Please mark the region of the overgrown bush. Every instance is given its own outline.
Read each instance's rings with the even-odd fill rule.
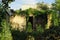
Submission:
[[[32,25],[29,21],[28,26],[26,32],[30,32],[31,34],[32,30],[33,32]]]
[[[9,25],[9,23],[7,24],[5,19],[3,19],[1,23],[2,27],[2,30],[0,34],[2,34],[0,36],[0,40],[12,40],[12,38],[10,28],[8,25]]]

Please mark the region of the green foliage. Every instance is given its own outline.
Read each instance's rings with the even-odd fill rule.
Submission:
[[[26,15],[30,16],[28,15],[33,14],[35,16],[42,14],[47,14],[47,10],[42,10],[44,9],[39,10],[31,8],[27,9],[25,13],[26,13]]]
[[[44,30],[41,25],[37,25],[36,30],[38,31],[36,32],[43,33],[44,31]]]
[[[55,5],[57,10],[60,10],[60,0],[55,0]]]
[[[8,27],[9,23],[7,26],[6,20],[3,19],[1,23],[3,30],[2,28],[1,36],[1,40],[12,40],[12,38],[9,26]]]
[[[0,5],[0,27],[3,29],[0,29],[1,33],[0,31],[0,40],[12,40],[12,36],[11,35],[9,23],[7,23],[6,18],[7,17],[6,14],[6,9],[8,8],[8,4],[9,3],[5,2],[9,0],[2,0],[2,3]],[[5,4],[5,5],[4,6],[4,4]],[[5,9],[5,7],[6,7],[6,8]]]
[[[59,26],[58,15],[59,17],[58,11],[57,13],[56,9],[53,9],[49,12],[52,13],[52,25],[57,26]]]
[[[41,14],[47,14],[45,10],[40,10]]]
[[[30,8],[25,10],[21,10],[20,8],[20,10],[16,10],[16,13],[20,14],[24,15],[23,14],[27,16],[30,16],[28,15],[33,14],[35,16],[42,14],[47,14],[47,10],[49,9],[47,5],[45,4],[39,4],[41,3],[37,4],[38,9],[37,7],[37,9]]]
[[[15,10],[16,14],[20,14],[20,10],[16,10],[16,12]]]
[[[47,4],[44,4],[43,2],[41,3],[37,3],[37,9],[41,9],[40,10],[42,9],[45,10],[49,9],[48,8]]]
[[[25,31],[21,32],[18,30],[12,30],[11,29],[12,33],[13,40],[26,40],[27,35],[28,36],[26,32]]]
[[[56,39],[59,40],[60,37],[59,36],[60,34],[59,33],[60,33],[60,27],[54,27],[54,26],[51,26],[51,28],[47,30],[45,30],[45,32],[42,34],[46,39],[50,39],[53,40],[54,39],[54,40]],[[48,38],[46,38],[47,36]],[[52,39],[52,38],[54,38]],[[50,37],[51,37],[51,38]],[[59,38],[58,37],[59,37]]]
[[[55,0],[55,4],[56,10],[59,12],[57,14],[59,15],[58,17],[59,21],[58,19],[59,25],[60,25],[60,0]]]
[[[29,21],[28,26],[26,31],[27,33],[24,32],[21,32],[17,30],[17,31],[14,30],[12,31],[12,36],[11,36],[11,30],[10,29],[9,23],[7,24],[7,21],[6,21],[6,14],[5,14],[6,13],[5,7],[7,7],[8,8],[8,4],[4,3],[4,2],[6,2],[6,0],[4,0],[4,2],[3,3],[6,4],[5,7],[4,6],[0,4],[0,26],[2,26],[2,29],[0,29],[1,32],[0,32],[0,40],[12,40],[12,36],[13,36],[14,40],[25,40],[26,39],[26,36],[28,36],[31,35],[34,36],[36,38],[36,35],[37,37],[40,36],[40,33],[43,33],[44,35],[42,35],[42,37],[46,36],[46,35],[50,37],[50,34],[56,33],[59,34],[60,33],[59,30],[60,28],[58,28],[56,29],[56,28],[54,28],[47,30],[44,32],[44,29],[41,27],[41,25],[37,25],[36,29],[37,31],[33,31],[33,29],[32,29],[32,24]],[[53,27],[55,26],[58,26],[58,15],[56,9],[60,11],[60,0],[56,0],[56,2],[55,2],[56,4],[55,3],[53,8],[55,7],[56,8],[55,10],[54,9],[51,9],[50,11],[46,4],[44,4],[42,3],[41,5],[40,3],[38,4],[38,8],[36,9],[29,8],[30,9],[24,10],[23,12],[22,10],[16,10],[16,12],[18,15],[20,14],[20,15],[26,15],[27,18],[27,20],[30,14],[32,14],[35,16],[42,14],[52,13],[54,15],[52,16],[53,18],[52,19],[53,21],[52,21],[54,25]],[[13,0],[7,0],[9,4],[10,2],[12,2]],[[39,33],[39,35],[38,34]],[[1,30],[2,30],[2,31]],[[57,33],[58,32],[58,33]],[[48,35],[47,35],[48,34]]]
[[[34,9],[30,8],[26,10],[26,15],[29,15],[34,13]]]
[[[32,29],[32,25],[29,21],[28,26],[26,31],[31,33],[33,30]]]
[[[59,26],[58,21],[58,15],[55,11],[52,16],[52,18],[54,26]]]
[[[6,3],[10,3],[16,0],[3,0],[1,1],[5,4]]]

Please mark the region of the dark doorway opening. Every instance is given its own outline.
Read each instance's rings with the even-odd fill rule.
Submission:
[[[47,23],[48,18],[47,20],[47,14],[42,14],[37,16],[36,17],[36,24],[41,25],[42,27],[46,27],[45,26]]]
[[[28,22],[30,22],[32,26],[32,30],[33,28],[33,16],[30,16]]]

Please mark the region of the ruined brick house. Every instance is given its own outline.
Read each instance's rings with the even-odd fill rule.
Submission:
[[[35,16],[35,17],[32,15],[30,15],[28,20],[26,22],[26,17],[25,16],[15,15],[15,17],[11,16],[10,20],[12,28],[17,30],[18,29],[21,31],[26,29],[26,27],[29,27],[27,26],[29,22],[32,24],[32,29],[35,30],[36,30],[36,28],[37,26],[35,25],[40,25],[44,28],[49,29],[49,27],[51,24],[51,18],[52,20],[51,16],[53,15],[42,14],[42,15]],[[46,27],[46,25],[47,25],[47,26]]]
[[[29,14],[29,17],[28,18],[30,19],[26,19],[26,16],[17,15],[13,16],[10,17],[10,19],[11,25],[13,29],[18,29],[22,31],[26,29],[27,26],[28,28],[28,25],[29,21],[32,25],[32,29],[35,30],[36,30],[37,24],[40,25],[45,29],[49,29],[51,24],[52,14],[39,14],[36,16],[32,15],[34,14]]]

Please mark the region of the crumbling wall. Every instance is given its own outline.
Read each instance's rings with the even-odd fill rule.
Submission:
[[[48,14],[50,15],[47,15],[48,21],[47,19],[47,24],[46,29],[49,29],[52,24],[52,14]]]
[[[13,29],[17,29],[15,30],[19,29],[21,31],[25,30],[26,26],[26,17],[25,16],[15,15],[16,16],[11,16],[10,19],[11,24],[12,28]]]

